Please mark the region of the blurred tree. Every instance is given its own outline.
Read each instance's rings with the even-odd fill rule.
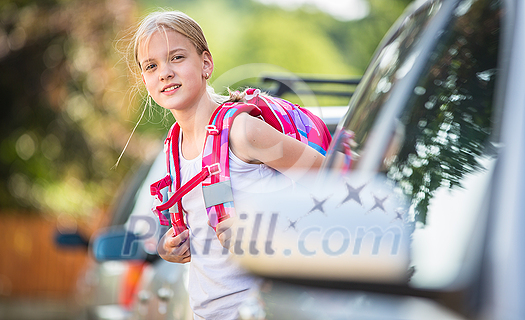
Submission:
[[[368,15],[362,19],[353,21],[334,23],[332,28],[330,28],[330,34],[336,44],[338,44],[340,50],[343,54],[346,63],[352,65],[363,73],[365,69],[368,65],[373,54],[379,43],[388,30],[406,8],[413,0],[368,0],[370,7],[370,11]]]
[[[148,152],[151,139],[144,136],[128,150],[118,171],[110,171],[131,132],[130,125],[123,120],[130,118],[128,104],[131,93],[125,76],[126,70],[118,62],[120,58],[115,51],[113,45],[118,32],[129,26],[135,15],[133,3],[127,0],[111,1],[98,0],[82,1],[26,1],[4,1],[0,6],[0,98],[2,102],[0,122],[0,207],[5,208],[30,208],[57,213],[89,214],[93,208],[107,202],[111,197],[123,175],[130,167],[135,159],[143,159]]]

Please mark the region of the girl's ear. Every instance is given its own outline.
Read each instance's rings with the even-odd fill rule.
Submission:
[[[203,75],[207,74],[210,75],[212,74],[214,67],[213,59],[211,55],[212,54],[207,51],[204,51],[202,55],[203,63]]]

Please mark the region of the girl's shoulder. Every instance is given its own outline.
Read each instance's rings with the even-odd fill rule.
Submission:
[[[252,154],[253,148],[257,147],[259,139],[263,138],[264,134],[264,128],[265,122],[248,114],[243,112],[236,117],[231,125],[229,137],[230,148],[237,157],[243,161],[249,163],[253,161]]]

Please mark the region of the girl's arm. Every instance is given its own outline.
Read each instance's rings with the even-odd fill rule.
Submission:
[[[299,181],[303,178],[307,178],[309,174],[317,173],[325,157],[317,151],[303,143],[278,131],[265,122],[246,113],[241,113],[235,119],[230,130],[229,140],[231,149],[238,158],[248,163],[263,163],[279,171],[294,180]],[[235,219],[229,218],[216,225],[216,234],[223,247],[232,250],[233,239],[235,239],[233,232],[236,228],[232,227],[235,223]]]
[[[242,113],[234,119],[230,132],[230,148],[238,158],[248,163],[263,163],[279,171],[294,180],[299,182],[302,178],[306,178],[313,173],[317,173],[325,157],[312,148],[294,138],[285,135],[275,129],[265,122],[246,113]],[[236,228],[232,227],[235,223],[235,219],[229,218],[216,225],[216,234],[223,247],[232,250],[233,240],[235,237],[233,233]]]
[[[249,163],[263,163],[275,169],[297,181],[304,177],[307,173],[316,173],[324,160],[324,156],[317,151],[303,143],[276,130],[265,122],[246,113],[242,113],[235,118],[232,125],[229,138],[230,140],[230,147],[234,154],[242,160]]]

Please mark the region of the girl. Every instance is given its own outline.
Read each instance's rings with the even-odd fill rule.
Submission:
[[[205,141],[206,127],[214,111],[221,104],[231,99],[238,100],[243,97],[225,97],[215,94],[207,82],[214,69],[213,59],[200,26],[188,16],[180,12],[159,12],[148,15],[140,24],[134,38],[134,57],[149,95],[162,107],[171,111],[181,128],[179,147],[181,184],[185,183],[201,170],[201,154]],[[159,253],[164,260],[180,263],[192,262],[189,270],[189,287],[190,303],[195,319],[237,319],[237,306],[249,295],[249,290],[257,286],[255,279],[231,260],[230,255],[222,252],[231,236],[232,217],[218,224],[215,232],[209,225],[201,189],[197,187],[183,197],[182,202],[189,229],[176,236],[170,228],[159,244]],[[264,184],[282,173],[289,175],[300,168],[302,173],[316,170],[320,167],[324,157],[313,149],[295,139],[282,134],[263,121],[243,113],[236,118],[231,127],[229,162],[234,201],[242,196],[243,191],[255,187],[264,189]]]

